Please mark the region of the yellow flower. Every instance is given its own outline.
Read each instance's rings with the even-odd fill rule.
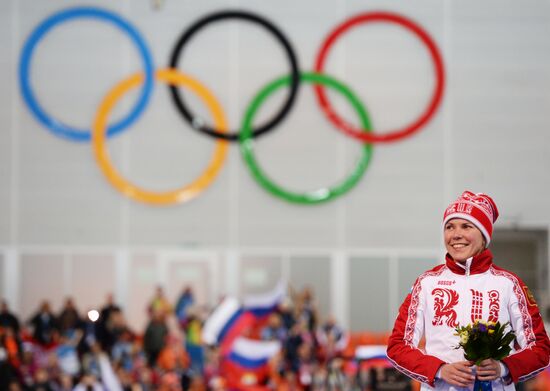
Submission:
[[[461,344],[466,344],[468,342],[469,336],[467,332],[464,332],[460,333],[460,336]]]
[[[488,334],[490,335],[494,333],[496,331],[493,329],[488,329]]]

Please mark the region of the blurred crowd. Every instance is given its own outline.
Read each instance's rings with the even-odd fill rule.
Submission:
[[[62,308],[55,313],[48,301],[44,301],[30,318],[23,321],[2,301],[0,311],[0,390],[66,391],[71,390],[147,391],[152,390],[279,390],[341,390],[413,390],[419,387],[393,369],[385,360],[363,360],[355,356],[349,333],[342,329],[332,316],[320,321],[312,291],[307,288],[291,294],[261,321],[244,331],[246,337],[264,341],[280,341],[281,350],[266,365],[248,372],[236,368],[221,352],[220,346],[202,344],[201,330],[212,309],[197,304],[190,288],[184,288],[176,303],[171,303],[159,286],[147,306],[148,320],[144,330],[136,330],[127,323],[123,309],[109,295],[100,310],[82,314],[73,299],[67,298]]]

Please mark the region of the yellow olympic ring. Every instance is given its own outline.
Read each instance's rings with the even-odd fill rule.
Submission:
[[[116,171],[112,165],[105,145],[108,117],[112,109],[120,98],[129,90],[138,86],[144,82],[144,73],[137,73],[115,86],[106,96],[99,106],[92,130],[92,144],[95,158],[103,173],[114,187],[128,197],[144,203],[166,205],[186,202],[198,195],[212,182],[221,168],[227,154],[228,142],[220,138],[216,143],[214,154],[208,166],[201,176],[196,179],[190,184],[175,190],[163,192],[155,192],[143,189],[131,183],[125,179]],[[163,69],[155,71],[155,78],[171,85],[181,85],[187,87],[205,102],[214,119],[215,127],[224,131],[228,129],[226,119],[220,104],[209,90],[197,81],[173,69]]]

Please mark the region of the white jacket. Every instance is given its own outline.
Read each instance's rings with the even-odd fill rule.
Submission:
[[[508,378],[493,381],[493,390],[515,390],[513,383],[526,380],[535,375],[549,365],[550,355],[550,343],[535,300],[525,284],[515,275],[492,264],[492,253],[485,249],[480,255],[467,260],[465,267],[456,262],[447,254],[446,262],[426,272],[417,279],[411,291],[400,308],[388,346],[387,354],[396,368],[411,377],[422,382],[422,390],[465,390],[435,378],[438,370],[442,364],[465,361],[463,349],[455,349],[459,342],[459,337],[454,335],[457,325],[466,325],[479,319],[509,323],[517,335],[511,355],[503,360],[509,371]],[[418,346],[424,336],[425,346],[421,350]]]

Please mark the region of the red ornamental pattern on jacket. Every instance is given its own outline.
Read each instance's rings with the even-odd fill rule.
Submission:
[[[473,289],[470,289],[472,296],[471,319],[472,323],[478,321],[476,320],[484,319],[483,314],[483,308],[484,296],[483,292],[478,291]],[[487,320],[491,322],[497,322],[499,318],[500,303],[500,293],[496,290],[491,290],[486,293],[489,299],[489,315]]]
[[[499,317],[499,312],[500,306],[499,302],[500,296],[499,292],[496,290],[492,290],[488,292],[489,300],[489,315],[488,320],[492,322],[497,322]]]
[[[457,316],[456,312],[453,308],[459,303],[459,295],[456,291],[449,289],[436,288],[431,292],[434,297],[434,308],[435,316],[431,323],[435,326],[443,325],[443,318],[447,317],[446,324],[450,327],[458,327],[456,320]],[[471,312],[471,319],[472,323],[484,318],[483,313],[484,294],[478,290],[470,289],[472,295]],[[499,303],[500,295],[497,290],[492,290],[487,292],[489,300],[489,312],[488,321],[494,322],[498,322],[500,305]]]
[[[454,328],[458,326],[457,318],[457,314],[454,308],[459,303],[459,294],[453,289],[435,288],[432,292],[432,296],[434,296],[434,311],[435,315],[432,323],[434,326],[443,325],[443,318],[447,317],[446,324],[450,327]]]
[[[472,289],[470,289],[472,296],[471,319],[472,323],[473,323],[477,320],[482,319],[483,297],[483,296],[482,292]]]

